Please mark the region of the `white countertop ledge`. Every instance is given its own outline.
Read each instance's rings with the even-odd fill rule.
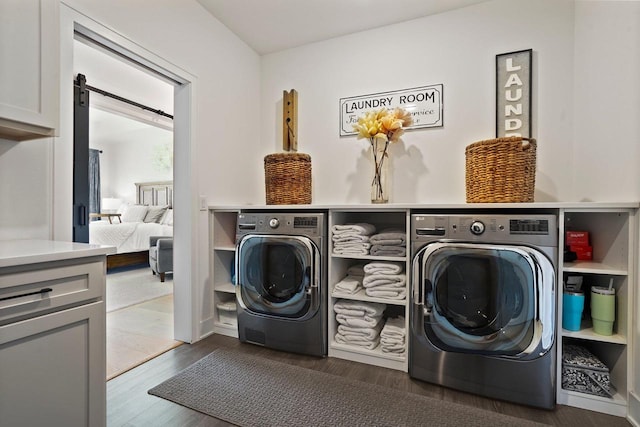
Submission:
[[[372,211],[417,210],[436,210],[441,209],[452,210],[456,209],[461,211],[477,209],[637,209],[640,205],[639,201],[631,201],[627,202],[543,202],[521,203],[454,203],[412,204],[395,203],[379,204],[346,204],[324,205],[317,204],[295,205],[253,205],[249,204],[241,205],[210,205],[208,210],[263,210],[267,211],[282,210],[330,210],[339,211],[343,210],[350,211]]]
[[[80,258],[113,254],[116,253],[116,248],[112,246],[47,240],[6,240],[0,242],[0,268],[23,265]]]

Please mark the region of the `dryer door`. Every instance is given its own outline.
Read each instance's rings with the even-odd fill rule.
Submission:
[[[271,316],[298,319],[309,317],[316,313],[320,306],[320,255],[317,246],[308,238],[300,236],[272,235],[246,235],[239,241],[236,253],[237,282],[236,293],[238,301],[244,309],[254,313]]]
[[[553,346],[555,321],[555,272],[553,266],[546,256],[538,250],[523,246],[437,242],[428,245],[418,252],[413,261],[413,302],[414,328],[418,327],[431,343],[440,350],[522,358],[536,358],[549,350]]]

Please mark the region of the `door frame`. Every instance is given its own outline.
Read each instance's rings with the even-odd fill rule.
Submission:
[[[198,273],[198,206],[197,165],[193,141],[196,129],[193,118],[197,78],[147,49],[142,47],[92,19],[61,3],[60,10],[60,120],[59,137],[54,140],[53,166],[53,240],[72,241],[73,133],[73,51],[74,31],[80,31],[83,35],[100,38],[107,41],[125,56],[145,61],[147,65],[181,83],[174,91],[174,220],[174,339],[190,343],[200,339],[199,327],[201,314],[195,299]]]

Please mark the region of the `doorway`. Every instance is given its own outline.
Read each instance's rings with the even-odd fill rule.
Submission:
[[[74,77],[74,241],[115,246],[118,254],[108,256],[105,297],[107,340],[107,380],[114,377],[182,343],[174,339],[173,280],[172,270],[163,271],[161,281],[148,264],[151,236],[162,236],[166,239],[173,239],[173,99],[174,85],[143,69],[76,32],[73,49]],[[146,191],[164,189],[148,196]]]
[[[198,187],[197,183],[196,156],[192,141],[195,125],[192,120],[192,112],[196,109],[193,94],[197,89],[197,78],[147,49],[62,3],[60,7],[60,56],[62,60],[60,64],[60,104],[61,118],[59,134],[53,154],[54,169],[53,234],[53,239],[68,241],[72,239],[73,125],[72,113],[73,99],[73,46],[75,35],[79,33],[99,42],[114,52],[164,76],[174,83],[174,188],[177,194],[173,201],[176,224],[174,228],[174,246],[175,250],[173,279],[176,285],[174,295],[174,335],[177,340],[190,343],[198,339],[202,334],[199,329],[200,312],[195,300],[198,286],[198,266],[197,261],[198,225],[196,216]]]

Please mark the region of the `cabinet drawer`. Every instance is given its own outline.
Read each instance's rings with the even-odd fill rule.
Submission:
[[[105,267],[104,260],[84,263],[65,265],[38,264],[30,265],[28,269],[21,270],[9,269],[0,269],[0,324],[4,324],[15,318],[34,315],[43,312],[47,312],[65,306],[78,304],[84,301],[103,299],[105,282]]]

